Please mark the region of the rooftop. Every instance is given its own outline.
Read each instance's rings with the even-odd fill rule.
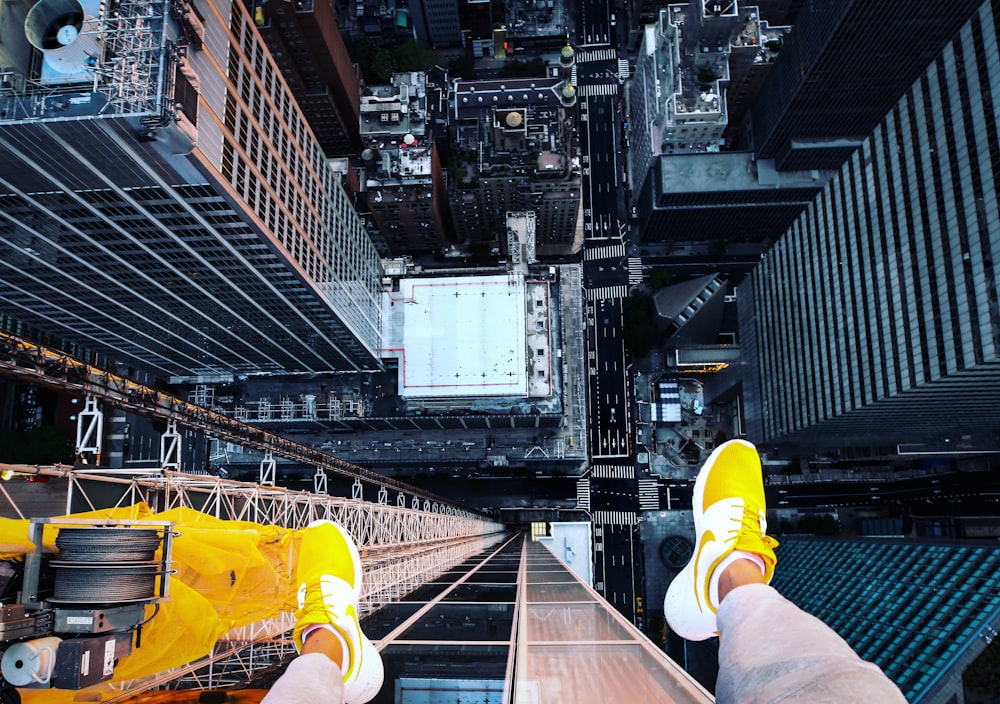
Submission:
[[[483,81],[458,81],[454,82],[453,125],[454,143],[458,150],[458,162],[465,171],[464,185],[481,176],[538,173],[552,176],[565,175],[569,164],[566,155],[566,137],[564,125],[565,109],[561,106],[559,97],[564,81],[553,78],[532,78]]]
[[[672,5],[660,11],[658,23],[646,26],[643,42],[645,55],[652,58],[655,72],[657,106],[652,112],[657,117],[652,126],[658,143],[675,142],[683,144],[721,142],[721,129],[728,120],[725,90],[730,78],[729,58],[734,51],[761,51],[761,28],[756,7],[738,7],[730,2],[704,4],[700,13],[693,13],[690,5]],[[716,131],[695,134],[674,132],[671,127],[679,126],[706,125],[716,126]]]
[[[507,10],[506,25],[508,36],[514,38],[558,37],[563,39],[568,33],[568,19],[566,9],[566,0],[509,0],[506,5]]]
[[[115,5],[115,13],[103,13],[104,4],[97,0],[68,0],[62,4],[57,2],[37,3],[25,14],[25,3],[0,2],[0,27],[3,33],[3,46],[0,54],[3,70],[0,86],[0,122],[59,118],[70,119],[84,116],[156,113],[175,71],[185,77],[182,59],[186,54],[185,42],[199,48],[204,29],[194,12],[177,21],[164,13],[165,3],[148,0],[127,0]],[[65,22],[69,44],[52,47],[44,32]],[[43,61],[34,62],[36,47]],[[182,103],[186,100],[181,94],[176,101]],[[72,17],[84,18],[74,24]]]
[[[398,291],[385,294],[383,301],[384,341],[383,357],[397,357],[400,365],[399,395],[409,397],[506,396],[523,398],[529,395],[527,354],[526,282],[522,276],[494,275],[490,276],[409,278],[400,280]]]
[[[464,119],[476,116],[483,110],[494,106],[498,107],[517,108],[528,106],[557,110],[561,105],[560,95],[564,81],[560,78],[542,78],[534,77],[468,81],[457,79],[453,82],[454,98],[453,118]]]
[[[751,152],[723,152],[719,153],[701,153],[675,154],[659,159],[662,178],[662,194],[710,192],[767,190],[799,188],[814,188],[822,186],[828,178],[830,172],[820,171],[775,171],[773,160],[754,160]]]
[[[428,120],[427,105],[426,74],[419,72],[404,72],[394,74],[389,85],[366,86],[362,92],[360,106],[360,131],[363,139],[370,142],[374,138],[388,138],[397,137],[401,139],[408,135],[420,136],[426,133]]]

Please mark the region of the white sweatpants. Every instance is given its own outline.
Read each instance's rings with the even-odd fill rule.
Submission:
[[[843,639],[823,622],[801,610],[768,585],[754,584],[736,588],[726,595],[719,608],[717,618],[720,636],[719,671],[715,698],[720,704],[743,703],[821,704],[870,703],[889,704],[906,701],[899,689],[877,666],[860,658]]]
[[[260,704],[342,704],[344,690],[341,670],[323,653],[309,653],[295,658],[289,665],[285,672],[275,683]]]

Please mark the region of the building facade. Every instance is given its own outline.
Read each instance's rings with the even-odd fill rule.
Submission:
[[[358,127],[360,82],[341,34],[332,2],[301,0],[295,3],[253,3],[254,21],[272,56],[324,153],[328,156],[357,156],[361,149]]]
[[[419,72],[395,73],[390,85],[366,86],[362,96],[360,131],[366,148],[362,154],[364,166],[363,202],[366,215],[371,217],[374,228],[393,254],[409,254],[441,249],[446,243],[445,216],[447,209],[447,195],[438,148],[432,137],[426,74]]]
[[[989,543],[918,542],[895,539],[824,539],[789,536],[778,549],[779,567],[772,585],[787,598],[835,629],[861,657],[874,662],[898,685],[909,703],[922,704],[968,701],[963,696],[962,672],[983,652],[1000,627],[1000,549]]]
[[[799,440],[805,442],[898,441],[996,431],[1000,398],[1000,310],[996,262],[1000,253],[1000,209],[996,177],[1000,170],[1000,153],[994,96],[1000,83],[1000,68],[995,60],[997,43],[996,7],[987,1],[975,13],[902,95],[830,182],[781,238],[738,291],[748,374],[744,387],[748,435],[756,441]]]
[[[792,33],[784,40],[781,52],[752,109],[752,130],[744,134],[748,141],[736,147],[752,149],[760,158],[775,158],[779,169],[837,169],[886,115],[903,91],[919,77],[980,4],[979,0],[961,0],[948,6],[947,10],[929,3],[918,3],[887,12],[886,5],[868,0],[824,0],[803,4],[797,14]]]
[[[458,239],[467,243],[490,242],[503,246],[507,240],[507,213],[534,211],[536,215],[536,251],[540,256],[569,253],[575,245],[580,202],[581,174],[575,156],[572,129],[575,122],[575,110],[566,106],[566,80],[552,77],[478,81],[454,81],[452,125],[456,165],[452,211]]]
[[[1,91],[0,121],[0,308],[6,314],[116,360],[165,376],[222,376],[240,373],[378,368],[379,363],[381,267],[376,250],[255,26],[253,15],[239,2],[201,0],[180,5],[142,0],[117,4],[117,13],[102,15],[99,3],[80,10],[86,19],[76,42],[45,56],[39,71],[23,65],[10,72],[27,79]],[[42,5],[41,35],[66,17]]]

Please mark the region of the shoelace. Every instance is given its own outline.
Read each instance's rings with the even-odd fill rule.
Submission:
[[[752,549],[759,546],[772,550],[779,545],[778,541],[772,537],[767,535],[762,527],[759,513],[746,505],[740,519],[732,518],[734,522],[738,520],[740,525],[736,532],[734,542],[739,549],[743,549],[756,554],[760,553],[760,549]],[[748,540],[752,545],[742,544],[744,539]]]
[[[327,615],[327,620],[333,624],[333,617],[330,613],[330,608],[323,597],[322,589],[320,584],[316,583],[311,585],[307,584],[305,590],[305,596],[298,613],[303,614],[315,612],[322,612]]]

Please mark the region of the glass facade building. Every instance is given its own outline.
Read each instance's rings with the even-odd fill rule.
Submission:
[[[909,702],[951,701],[953,691],[961,692],[961,671],[988,646],[1000,624],[1000,548],[994,545],[901,542],[897,540],[866,540],[786,538],[778,549],[779,565],[772,586],[797,605],[821,619],[842,636],[860,656],[877,664],[899,687]]]
[[[788,35],[752,109],[752,127],[747,143],[735,146],[753,150],[759,158],[774,159],[780,170],[836,169],[892,107],[900,94],[923,72],[981,3],[977,0],[957,0],[944,7],[929,3],[909,3],[895,7],[871,0],[816,0],[803,4],[797,11],[793,31]]]
[[[780,438],[812,442],[822,433],[833,444],[849,441],[899,441],[992,428],[1000,402],[1000,315],[995,262],[1000,254],[1000,205],[996,178],[1000,165],[995,95],[1000,95],[1000,63],[997,59],[997,8],[988,1],[968,20],[954,38],[910,86],[829,183],[772,248],[738,292],[743,343],[749,370],[744,385],[748,437],[762,443]]]
[[[543,546],[518,534],[417,589],[399,603],[382,608],[362,625],[379,647],[385,666],[386,684],[373,702],[442,701],[470,703],[562,701],[579,703],[634,702],[711,702],[709,694]]]
[[[168,377],[262,372],[372,369],[379,366],[381,267],[375,247],[242,3],[222,0],[192,4],[151,0],[122,1],[106,12],[101,4],[85,0],[80,10],[87,19],[65,62],[46,53],[40,70],[30,61],[3,74],[0,100],[0,312],[115,359]]]

